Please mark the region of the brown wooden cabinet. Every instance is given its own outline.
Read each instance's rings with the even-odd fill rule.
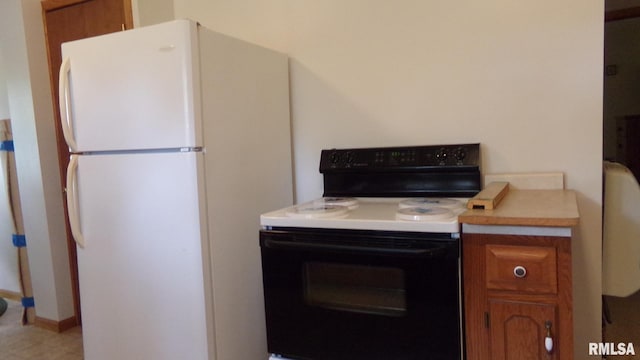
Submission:
[[[463,228],[462,244],[466,358],[475,360],[526,359],[573,359],[571,256],[571,236],[525,235],[482,233],[465,233]],[[554,346],[550,352],[545,349],[545,339],[549,334]],[[475,225],[476,230],[484,228]]]

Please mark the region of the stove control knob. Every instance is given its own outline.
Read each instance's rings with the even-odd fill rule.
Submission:
[[[462,162],[465,158],[467,154],[466,153],[465,149],[462,147],[460,147],[456,149],[454,153],[454,156],[458,162]]]
[[[353,152],[350,151],[346,153],[345,158],[346,163],[348,164],[352,163],[354,159],[354,155]]]
[[[329,158],[331,163],[333,164],[337,164],[340,158],[339,154],[335,151],[330,154],[330,158]]]
[[[448,155],[447,150],[444,148],[442,148],[438,150],[435,156],[438,161],[440,164],[444,164],[446,162]]]

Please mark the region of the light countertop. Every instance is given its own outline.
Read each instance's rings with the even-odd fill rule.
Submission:
[[[464,224],[483,225],[535,226],[550,227],[571,227],[577,225],[579,221],[579,215],[575,192],[571,190],[519,190],[511,189],[494,210],[477,209],[467,210],[459,216],[459,222]]]

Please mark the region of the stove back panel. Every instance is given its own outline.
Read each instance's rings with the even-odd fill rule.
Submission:
[[[324,178],[324,196],[387,197],[471,197],[478,193],[481,189],[479,144],[456,144],[450,145],[349,149],[337,149],[323,150],[321,155],[320,170]]]

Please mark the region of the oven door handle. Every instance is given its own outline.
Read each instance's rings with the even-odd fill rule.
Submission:
[[[444,255],[448,246],[441,246],[428,249],[413,249],[391,248],[372,247],[349,245],[341,245],[317,243],[306,243],[283,241],[268,239],[264,239],[263,243],[267,248],[289,250],[327,251],[346,251],[364,254],[387,255],[416,256],[414,257],[436,257]]]

